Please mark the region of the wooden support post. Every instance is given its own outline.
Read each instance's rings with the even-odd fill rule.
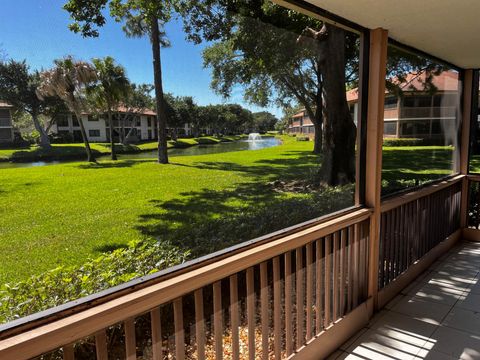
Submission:
[[[456,163],[456,170],[461,174],[466,175],[468,174],[469,160],[470,131],[471,127],[472,111],[472,102],[475,86],[478,87],[478,84],[474,84],[473,70],[469,69],[464,71],[462,94],[463,99],[461,116],[462,116],[461,128],[460,153]],[[462,188],[460,216],[460,227],[464,229],[467,225],[468,197],[468,192],[469,188],[468,179],[465,177],[462,181]]]
[[[383,141],[384,115],[385,84],[388,38],[388,32],[383,29],[379,28],[370,31],[368,94],[367,133],[365,197],[365,205],[374,210],[370,223],[370,240],[369,255],[368,304],[369,316],[377,309],[378,296],[379,240],[380,234],[381,198],[382,145]]]

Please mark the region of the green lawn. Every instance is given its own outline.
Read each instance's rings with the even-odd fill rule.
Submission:
[[[302,186],[299,181],[313,176],[320,160],[311,153],[313,142],[299,142],[284,136],[284,145],[262,150],[234,152],[209,155],[172,157],[170,165],[159,165],[152,160],[125,160],[95,164],[79,162],[41,167],[6,169],[0,171],[0,252],[2,256],[0,267],[0,283],[20,280],[32,274],[37,274],[61,265],[78,265],[107,251],[127,246],[132,241],[146,239],[166,241],[179,248],[192,250],[192,256],[197,256],[351,205],[353,200],[353,186],[292,192],[290,187]],[[384,148],[384,180],[390,190],[402,185],[430,180],[447,174],[452,150],[447,147]],[[278,179],[290,186],[287,190],[278,188]],[[398,182],[400,176],[406,183]],[[144,148],[154,145],[142,144]]]
[[[105,251],[127,246],[130,241],[145,238],[168,238],[182,246],[195,241],[194,239],[171,237],[172,232],[187,234],[193,227],[199,232],[198,225],[223,216],[223,220],[237,216],[246,208],[263,206],[293,196],[274,191],[265,184],[279,178],[283,179],[300,177],[314,167],[315,157],[310,154],[310,144],[291,142],[286,145],[259,151],[226,153],[221,154],[171,158],[171,164],[163,166],[149,160],[103,162],[97,165],[79,162],[42,167],[6,169],[0,171],[0,250],[3,260],[0,265],[0,283],[21,279],[28,275],[51,269],[61,264],[78,264]]]

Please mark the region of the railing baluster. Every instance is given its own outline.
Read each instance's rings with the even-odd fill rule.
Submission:
[[[319,334],[322,330],[323,318],[322,320],[323,300],[323,293],[322,293],[324,277],[323,276],[323,268],[322,264],[323,254],[323,240],[321,239],[316,241],[316,334]]]
[[[107,342],[107,338],[105,329],[100,331],[95,334],[95,338],[96,354],[97,360],[108,360]]]
[[[346,229],[342,229],[340,234],[341,236],[341,241],[340,264],[340,316],[344,317],[345,313],[345,291],[346,283],[345,283],[347,267],[346,266],[346,255],[347,237],[347,233]]]
[[[268,360],[269,352],[269,331],[270,327],[269,320],[269,314],[268,309],[269,305],[268,296],[268,271],[267,262],[262,262],[260,265],[260,269],[261,305],[261,318],[262,340],[262,360]]]
[[[174,315],[175,340],[175,346],[176,360],[183,360],[185,357],[185,340],[183,318],[183,303],[182,298],[178,298],[173,301]]]
[[[339,273],[338,269],[339,265],[338,253],[339,237],[339,233],[335,232],[333,235],[333,249],[332,253],[333,257],[333,323],[338,319],[338,313],[339,291],[338,287],[339,277]]]
[[[238,292],[238,278],[237,274],[233,274],[235,275],[230,276],[230,313],[231,321],[232,343],[232,359],[237,360],[240,358],[239,339],[239,322],[240,324],[239,315]]]
[[[135,326],[135,322],[133,318],[129,318],[124,322],[125,332],[126,357],[127,360],[136,360],[136,347]]]
[[[194,292],[195,310],[195,327],[197,355],[197,360],[205,360],[205,323],[204,314],[203,293],[203,289],[200,288]]]
[[[285,329],[286,335],[285,339],[286,347],[286,353],[288,357],[293,353],[292,338],[293,336],[292,321],[292,274],[291,251],[285,253]]]
[[[331,235],[327,235],[325,238],[325,279],[324,283],[325,289],[325,298],[324,302],[325,306],[324,324],[324,328],[326,328],[330,325],[331,319],[331,278],[332,280],[331,273]]]
[[[281,357],[282,340],[281,325],[281,289],[280,266],[280,260],[278,256],[273,259],[273,286],[274,296],[273,294],[274,302],[274,352],[275,360],[279,360]]]
[[[256,326],[255,306],[254,278],[254,267],[248,268],[246,273],[247,293],[247,311],[248,333],[248,352],[250,360],[255,360],[255,330]]]
[[[313,290],[312,286],[313,276],[313,256],[312,252],[313,252],[312,248],[313,246],[311,242],[306,245],[306,267],[307,271],[306,282],[306,341],[310,340],[312,337],[312,312]]]
[[[354,265],[353,263],[354,272],[353,277],[354,281],[353,292],[353,308],[354,308],[358,305],[359,283],[359,260],[358,262],[359,254],[359,247],[360,237],[359,226],[358,224],[354,224],[354,240],[353,249],[354,253],[353,258]]]
[[[296,346],[298,350],[303,344],[305,339],[304,336],[304,282],[303,257],[303,253],[302,248],[297,248],[296,251],[296,314],[297,318],[296,325],[296,331],[297,337]]]
[[[222,302],[221,285],[221,281],[213,282],[213,296],[214,318],[214,335],[215,353],[216,359],[222,360],[223,356],[223,337]]]
[[[63,346],[63,360],[74,360],[74,348],[73,344],[70,344]]]
[[[152,340],[152,346],[153,360],[163,360],[162,342],[161,327],[160,308],[158,307],[150,311],[151,324]]]
[[[379,254],[379,279],[378,288],[380,289],[384,287],[385,285],[385,259],[386,237],[385,238],[386,231],[386,219],[387,217],[385,213],[381,214],[380,234],[379,247],[380,245]]]
[[[354,230],[353,226],[349,226],[348,229],[348,302],[347,300],[348,308],[348,312],[352,310],[353,298],[353,274],[354,270],[353,263],[353,254],[354,234]]]

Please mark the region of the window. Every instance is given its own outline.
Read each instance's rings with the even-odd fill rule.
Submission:
[[[459,151],[458,143],[459,139],[460,121],[458,114],[460,113],[461,82],[458,70],[436,62],[429,58],[404,51],[400,46],[388,45],[388,64],[405,64],[401,68],[387,67],[387,76],[388,88],[394,90],[399,93],[402,100],[400,109],[399,132],[400,138],[415,139],[410,141],[404,141],[405,146],[389,147],[383,150],[382,194],[387,195],[419,186],[456,173],[455,160]],[[386,135],[393,134],[394,127],[385,123],[384,128]],[[403,83],[397,80],[403,78]]]
[[[12,138],[12,130],[9,128],[0,128],[0,140],[4,141],[5,140],[11,140]]]
[[[395,122],[385,122],[384,125],[384,135],[396,135],[397,125],[397,123]]]
[[[141,118],[139,116],[135,116],[135,126],[140,127],[141,125]]]
[[[89,137],[100,137],[100,130],[96,129],[90,129],[89,132]]]
[[[58,127],[67,127],[69,126],[68,115],[66,114],[61,114],[56,116],[56,123]]]
[[[0,109],[0,126],[11,126],[10,110],[6,109]]]
[[[74,127],[78,127],[79,125],[79,123],[77,118],[75,114],[72,114],[72,123]]]
[[[391,96],[387,96],[385,99],[385,109],[387,109],[396,108],[397,106],[398,98],[396,97]]]

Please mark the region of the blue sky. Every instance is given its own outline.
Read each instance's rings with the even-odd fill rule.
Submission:
[[[0,48],[8,58],[19,60],[25,59],[32,68],[40,69],[50,67],[54,59],[69,54],[81,59],[96,57],[112,56],[127,69],[128,76],[135,83],[153,83],[153,75],[150,44],[147,38],[128,39],[121,30],[121,25],[109,19],[105,27],[100,30],[100,38],[86,39],[69,31],[67,27],[70,21],[67,12],[62,9],[65,0],[2,0],[2,18],[0,22]],[[202,105],[225,102],[210,89],[210,69],[203,69],[201,52],[204,45],[195,45],[186,41],[180,21],[171,21],[166,28],[167,34],[172,44],[172,48],[162,49],[162,67],[164,75],[164,90],[173,94],[193,96],[197,102]],[[254,111],[263,110],[243,102],[241,89],[236,89],[228,101],[240,103]],[[268,110],[281,117],[281,110],[274,107]]]

